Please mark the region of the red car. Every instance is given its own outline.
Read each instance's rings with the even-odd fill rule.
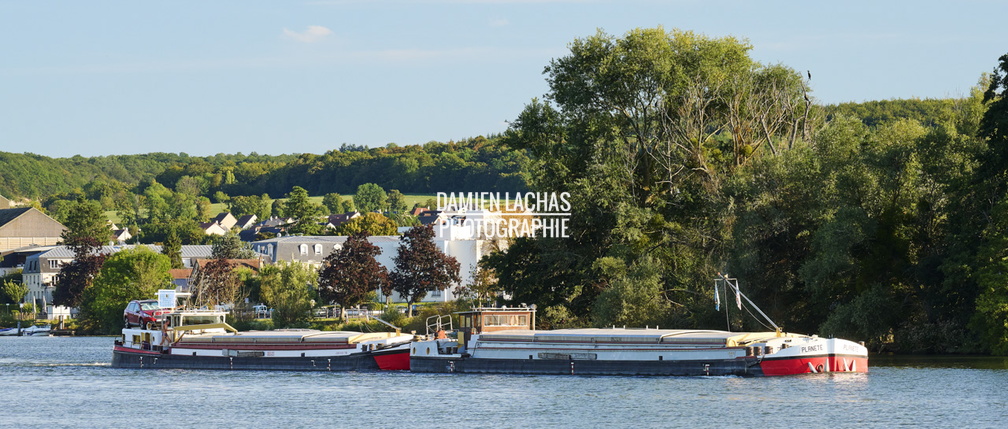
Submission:
[[[124,311],[123,320],[127,329],[133,326],[139,326],[147,328],[151,328],[152,323],[157,320],[156,316],[169,313],[171,309],[163,309],[159,307],[157,300],[134,300],[129,303]]]

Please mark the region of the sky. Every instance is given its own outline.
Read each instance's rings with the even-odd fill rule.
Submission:
[[[1008,3],[1000,0],[902,1],[562,0],[530,0],[108,1],[0,0],[0,152],[31,153],[52,157],[97,156],[161,152],[195,155],[324,153],[346,144],[372,146],[421,144],[502,133],[528,102],[548,92],[543,70],[552,59],[566,56],[570,42],[602,31],[618,37],[635,28],[682,29],[714,37],[732,36],[749,41],[753,60],[811,72],[812,95],[821,103],[909,98],[965,97],[985,72],[991,72],[1008,49],[1008,32],[1002,27]]]

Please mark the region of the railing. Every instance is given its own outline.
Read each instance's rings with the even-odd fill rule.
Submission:
[[[453,326],[451,316],[434,315],[427,318],[426,321],[426,334],[429,338],[432,332],[435,333],[442,331],[449,331],[453,330]]]

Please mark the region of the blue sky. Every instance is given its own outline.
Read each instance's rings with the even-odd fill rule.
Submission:
[[[346,143],[372,146],[421,144],[502,132],[526,103],[548,91],[541,71],[551,59],[566,55],[568,43],[601,29],[616,36],[638,27],[680,28],[716,37],[730,35],[750,41],[752,58],[763,63],[780,63],[812,74],[813,95],[822,103],[916,97],[931,98],[964,96],[1008,49],[1003,20],[1008,13],[1005,1],[875,1],[809,2],[788,1],[492,0],[172,1],[0,1],[0,151],[60,157],[167,152],[204,156],[219,153],[323,153]]]

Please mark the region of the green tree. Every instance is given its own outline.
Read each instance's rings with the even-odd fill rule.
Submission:
[[[635,29],[618,38],[602,33],[572,42],[569,54],[552,60],[544,72],[550,89],[545,101],[533,100],[510,126],[503,140],[509,147],[526,150],[531,158],[527,171],[541,172],[530,177],[532,189],[541,192],[570,192],[571,201],[570,239],[536,238],[508,250],[515,255],[490,259],[504,290],[516,289],[511,296],[535,299],[542,307],[565,305],[575,318],[585,318],[598,308],[620,308],[624,293],[606,293],[602,298],[616,302],[594,304],[604,289],[631,284],[633,270],[601,272],[595,262],[603,258],[618,258],[629,268],[643,258],[651,258],[653,270],[660,272],[659,289],[671,301],[662,320],[673,320],[680,326],[698,325],[709,311],[700,299],[710,278],[721,267],[733,202],[723,194],[724,183],[759,158],[778,156],[810,136],[816,117],[807,100],[807,88],[800,74],[783,66],[764,66],[749,58],[750,44],[733,38],[710,38],[689,32],[654,29]],[[522,283],[508,277],[512,272],[531,281]]]
[[[152,250],[144,245],[129,249],[125,249],[109,256],[103,265],[93,284],[84,293],[80,306],[85,325],[97,332],[108,334],[117,333],[123,322],[122,313],[129,301],[137,299],[148,299],[154,297],[158,289],[173,287],[168,271],[171,267],[169,258]]]
[[[372,183],[365,183],[357,187],[357,191],[353,198],[353,202],[357,209],[363,213],[374,212],[382,212],[388,207],[388,198],[384,189],[379,185]]]
[[[230,203],[231,199],[231,197],[227,194],[221,191],[215,191],[213,195],[213,201],[217,203]]]
[[[987,146],[980,159],[971,191],[976,210],[981,216],[971,223],[982,228],[979,239],[981,245],[972,265],[977,269],[976,278],[977,288],[976,309],[971,325],[995,354],[1008,355],[1008,289],[1008,246],[1008,162],[1008,53],[999,57],[999,65],[995,69],[983,99],[988,108],[981,121],[978,134],[985,139]]]
[[[172,269],[180,269],[184,267],[181,257],[182,242],[180,237],[176,231],[172,229],[165,238],[162,248],[162,253],[168,257],[170,261]]]
[[[330,214],[340,214],[348,212],[352,210],[351,206],[347,206],[347,201],[345,201],[339,193],[328,193],[323,198],[323,204],[328,210]]]
[[[215,237],[212,246],[212,258],[219,259],[253,259],[258,257],[257,253],[251,249],[249,243],[242,241],[238,235],[229,231],[227,234]]]
[[[322,206],[309,200],[308,192],[305,189],[298,186],[294,186],[288,195],[283,211],[285,216],[294,218],[295,222],[290,228],[290,232],[294,234],[311,235],[318,235],[321,231],[322,226],[318,222],[318,217],[323,211]]]
[[[421,300],[432,290],[444,290],[453,283],[461,282],[459,275],[460,265],[455,258],[444,254],[433,242],[434,233],[432,226],[418,226],[409,229],[402,237],[402,242],[394,259],[395,268],[389,275],[391,288],[406,300],[409,305],[409,317],[412,317],[412,304]]]
[[[270,201],[267,195],[260,196],[252,195],[250,196],[236,196],[232,198],[231,207],[232,214],[237,217],[245,215],[256,215],[259,220],[265,220],[269,218],[270,214]]]
[[[282,262],[275,265],[268,265],[263,267],[259,275],[261,286],[260,298],[274,310],[273,317],[274,326],[279,328],[286,327],[304,327],[311,314],[313,290],[318,279],[318,274],[314,268],[307,264]]]
[[[387,199],[388,204],[389,208],[389,212],[397,214],[401,214],[405,213],[408,209],[408,205],[406,201],[405,197],[400,191],[393,189],[388,192]]]
[[[318,293],[322,302],[338,304],[343,310],[368,302],[374,295],[376,291],[381,290],[387,295],[391,292],[387,269],[376,261],[375,257],[381,254],[381,249],[370,243],[366,232],[351,234],[340,248],[326,257],[319,272]]]
[[[20,303],[29,291],[27,285],[7,279],[5,279],[2,285],[2,290],[6,302],[11,303]]]
[[[340,225],[334,232],[337,235],[346,235],[348,236],[359,233],[365,233],[369,235],[385,236],[394,235],[398,235],[398,227],[396,222],[379,213],[373,212],[368,212],[361,216],[350,220]]]

